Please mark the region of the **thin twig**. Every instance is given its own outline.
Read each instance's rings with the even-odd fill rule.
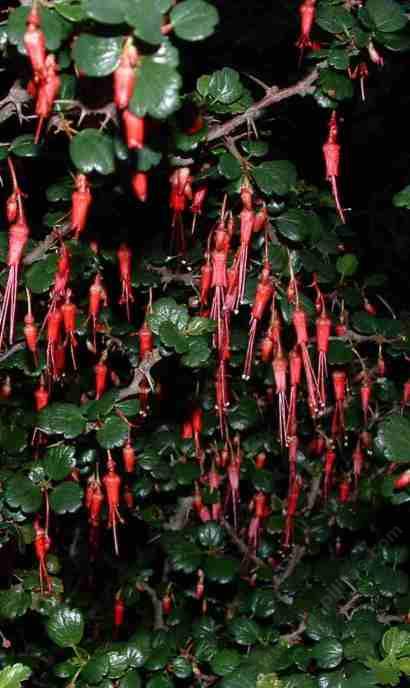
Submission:
[[[295,95],[299,95],[303,96],[312,92],[314,83],[318,78],[320,71],[316,68],[306,77],[294,85],[283,89],[279,89],[275,87],[270,88],[263,98],[256,102],[244,112],[238,115],[224,123],[216,125],[210,128],[206,140],[209,143],[228,136],[232,132],[248,122],[256,119],[262,116],[263,112],[272,105]]]
[[[292,554],[289,559],[286,567],[282,574],[275,576],[274,581],[274,586],[276,590],[291,576],[299,563],[302,559],[307,549],[306,546],[296,545],[293,550]]]
[[[307,505],[304,511],[304,515],[309,515],[315,505],[318,495],[319,497],[320,491],[321,480],[322,476],[318,475],[313,478],[309,492],[307,496]]]
[[[71,223],[66,222],[61,225],[61,227],[55,228],[48,234],[44,240],[40,242],[36,247],[23,258],[23,264],[27,266],[32,264],[42,259],[49,249],[60,239],[68,235],[72,230]]]
[[[296,643],[300,640],[300,636],[303,634],[306,629],[306,623],[303,619],[299,625],[294,631],[284,635],[280,636],[280,641],[291,645]]]
[[[187,522],[189,517],[190,512],[192,509],[194,500],[192,496],[180,499],[176,510],[173,515],[169,520],[168,523],[164,524],[164,529],[169,530],[175,531],[179,531],[183,529]]]
[[[351,613],[353,610],[358,600],[362,598],[362,595],[359,593],[355,593],[347,603],[340,608],[339,607],[338,613],[350,619],[351,615]]]
[[[224,519],[222,519],[221,524],[225,529],[229,536],[232,541],[243,555],[254,563],[257,567],[268,567],[268,564],[266,563],[260,558],[251,552],[250,548],[248,546],[237,534],[233,527]]]
[[[166,628],[164,621],[162,605],[161,601],[158,597],[154,589],[145,582],[138,582],[137,587],[138,591],[145,592],[148,594],[151,600],[154,612],[154,630],[160,630]]]
[[[0,354],[0,363],[1,363],[16,353],[25,349],[26,347],[26,343],[24,342],[18,342],[2,354]]]
[[[141,386],[142,380],[150,380],[150,371],[152,367],[161,360],[163,356],[160,353],[158,349],[154,349],[152,353],[146,356],[140,365],[135,370],[133,379],[129,386],[119,391],[118,398],[120,400],[135,396],[142,391]]]
[[[145,264],[148,271],[158,274],[160,277],[161,282],[165,287],[171,282],[179,282],[185,285],[185,286],[194,287],[197,276],[192,272],[182,273],[178,271],[174,272],[165,266],[154,266],[150,264]]]

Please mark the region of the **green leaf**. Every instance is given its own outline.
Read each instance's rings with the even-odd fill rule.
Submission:
[[[4,618],[11,620],[13,620],[21,616],[25,615],[31,604],[31,594],[20,589],[12,588],[10,589],[0,591],[0,615]]]
[[[397,661],[397,666],[400,671],[408,676],[410,675],[410,659],[408,656],[407,658],[401,659]]]
[[[50,288],[54,281],[55,277],[58,259],[57,254],[50,254],[44,259],[36,262],[26,271],[24,277],[27,288],[32,292],[36,294],[41,294],[47,292]]]
[[[349,65],[349,56],[347,52],[344,48],[335,47],[329,50],[328,61],[329,65],[336,69],[344,71],[348,69]]]
[[[128,399],[117,403],[116,402],[115,407],[128,418],[133,418],[139,413],[140,409],[140,403],[138,399]]]
[[[378,449],[384,456],[389,461],[401,463],[410,463],[410,420],[400,415],[392,415],[382,421],[379,425],[375,442]]]
[[[338,666],[342,660],[343,656],[343,648],[340,642],[334,639],[323,639],[313,647],[312,655],[316,660],[320,668],[332,669]]]
[[[60,47],[62,42],[66,37],[68,31],[71,31],[71,26],[60,16],[52,9],[44,7],[40,7],[41,26],[45,36],[47,49],[51,52],[57,51]],[[20,7],[10,12],[7,25],[8,39],[10,43],[17,46],[19,51],[25,54],[24,39],[24,35],[26,28],[26,21],[29,11],[29,7]]]
[[[146,688],[174,688],[174,683],[170,677],[166,675],[163,674],[159,675],[155,675],[146,682]]]
[[[176,481],[179,485],[189,485],[200,478],[200,470],[198,465],[194,463],[181,463],[181,462],[176,465],[173,478],[174,477]]]
[[[353,254],[346,254],[340,257],[339,257],[336,263],[336,268],[339,273],[344,277],[348,277],[354,275],[358,268],[359,264],[357,257]]]
[[[131,111],[139,117],[143,117],[147,114],[158,119],[164,119],[177,110],[180,103],[179,93],[182,81],[180,75],[169,61],[162,45],[158,52],[152,56],[146,56],[142,58],[138,74],[138,87],[134,91],[130,106]]]
[[[257,684],[257,680],[260,676],[260,672],[253,667],[246,666],[246,672],[243,666],[224,677],[221,682],[218,682],[218,688],[254,688]]]
[[[334,638],[339,636],[340,630],[340,621],[336,616],[334,612],[327,613],[319,610],[320,611],[313,611],[309,616],[306,628],[306,632],[309,638],[319,641],[328,639],[329,637]]]
[[[392,655],[396,657],[402,657],[410,655],[410,633],[406,631],[401,631],[397,628],[391,628],[383,634],[382,645],[383,650],[386,655]]]
[[[198,540],[202,546],[211,549],[216,549],[222,546],[225,540],[224,532],[221,526],[217,523],[213,521],[208,522],[203,524],[198,528]]]
[[[114,157],[114,147],[112,139],[108,136],[94,129],[85,129],[74,136],[70,143],[70,156],[72,161],[79,171],[85,174],[89,174],[95,172],[105,175],[113,173],[115,168]]]
[[[350,30],[354,25],[355,21],[352,13],[343,7],[327,4],[323,2],[319,5],[316,15],[316,23],[327,32],[335,34],[344,33]]]
[[[54,8],[61,16],[70,21],[75,22],[79,22],[84,20],[86,15],[84,9],[79,5],[72,5],[69,0],[66,2],[58,3]]]
[[[182,363],[187,366],[193,368],[201,367],[207,363],[211,355],[211,351],[205,338],[197,337],[196,338],[188,339],[189,350],[181,359]]]
[[[128,426],[122,418],[114,414],[106,419],[103,426],[97,431],[97,440],[101,447],[105,449],[111,449],[116,447],[120,447],[126,442],[128,435]]]
[[[184,0],[174,6],[170,14],[170,19],[176,35],[182,39],[190,41],[196,41],[205,39],[212,34],[219,20],[218,12],[215,7],[203,0]]]
[[[340,671],[336,672],[330,672],[326,674],[320,674],[317,678],[317,682],[318,688],[345,688],[345,683],[344,674]]]
[[[122,24],[125,20],[125,14],[129,4],[129,0],[115,0],[115,2],[101,2],[101,0],[82,0],[83,6],[87,16],[96,21],[107,24]]]
[[[387,33],[377,31],[375,34],[375,40],[389,50],[399,52],[409,51],[410,47],[410,36],[407,32],[407,28],[403,32]]]
[[[0,688],[20,688],[22,682],[26,680],[31,676],[32,670],[28,667],[20,663],[18,663],[8,666],[7,666],[0,671]]]
[[[185,305],[180,305],[172,298],[161,298],[153,304],[152,312],[148,317],[149,324],[154,334],[159,334],[161,326],[166,323],[174,324],[177,329],[180,332],[184,331],[189,321],[189,317],[187,309]]]
[[[401,191],[397,193],[393,196],[393,204],[397,207],[405,208],[410,209],[410,185],[407,186]]]
[[[252,645],[259,641],[261,634],[261,630],[258,624],[254,621],[245,617],[239,617],[231,622],[229,625],[229,631],[236,643],[243,645]]]
[[[271,617],[275,613],[276,607],[276,600],[273,591],[266,589],[259,589],[253,591],[250,598],[250,608],[255,616],[265,619]]]
[[[199,336],[214,332],[216,328],[216,325],[214,321],[204,317],[194,317],[190,319],[186,332],[187,336]]]
[[[47,623],[46,629],[49,637],[53,642],[61,648],[73,647],[79,644],[82,640],[84,629],[84,622],[82,614],[79,610],[73,609],[66,607],[62,607],[53,612]]]
[[[52,184],[46,189],[46,197],[49,202],[70,201],[73,190],[73,183],[70,177],[64,177]]]
[[[247,140],[241,141],[241,146],[244,151],[251,157],[264,157],[268,153],[269,147],[267,141],[255,140],[249,139],[251,140]]]
[[[111,389],[103,395],[100,399],[91,401],[82,406],[82,412],[90,421],[99,420],[110,414],[116,405],[118,394],[117,389]]]
[[[407,23],[407,18],[404,9],[398,3],[393,0],[368,0],[366,3],[366,10],[371,19],[378,30],[384,32],[395,32],[405,27]]]
[[[354,88],[351,80],[344,74],[331,69],[324,69],[320,71],[319,82],[322,89],[331,99],[341,100],[353,98]]]
[[[190,678],[192,675],[192,666],[190,661],[183,656],[179,656],[173,660],[172,665],[172,671],[177,678],[184,679]]]
[[[370,658],[366,661],[366,665],[370,668],[372,668],[377,682],[382,685],[387,685],[394,686],[398,684],[400,680],[400,672],[395,663],[393,665],[389,656],[382,661],[378,661]]]
[[[167,347],[174,348],[176,352],[181,354],[186,352],[189,347],[188,338],[183,336],[172,322],[166,322],[160,325],[159,334],[162,344]]]
[[[33,482],[23,475],[18,475],[9,479],[6,484],[5,495],[6,500],[11,508],[18,509],[26,513],[33,513],[39,509],[42,501],[42,498],[40,490]]]
[[[69,481],[71,482],[63,482],[52,490],[50,497],[50,505],[52,510],[59,514],[74,513],[82,506],[83,495],[83,491],[78,483]]]
[[[268,249],[268,255],[271,268],[274,273],[281,273],[287,268],[288,258],[287,252],[285,247],[271,243],[270,242]]]
[[[279,679],[276,674],[267,674],[258,676],[257,685],[256,683],[256,688],[290,688]],[[302,688],[302,686],[299,687]]]
[[[215,101],[228,105],[233,103],[241,97],[243,91],[243,87],[241,83],[239,73],[231,68],[226,67],[213,73],[210,77],[207,86],[207,97]]]
[[[240,163],[231,153],[224,153],[220,158],[218,164],[218,170],[221,175],[230,180],[237,179],[242,175],[242,169]]]
[[[223,557],[209,556],[205,561],[203,568],[206,577],[212,582],[223,584],[227,584],[233,581],[238,574],[239,570],[239,560],[228,557]]]
[[[100,684],[105,677],[107,676],[109,668],[109,663],[107,653],[99,654],[97,653],[92,656],[83,669],[81,673],[82,679],[88,683],[94,685]]]
[[[119,683],[119,688],[141,688],[142,684],[141,679],[139,673],[135,670],[130,670],[122,677]]]
[[[80,407],[67,403],[55,403],[48,406],[39,413],[38,420],[38,428],[47,434],[63,434],[66,439],[72,439],[83,433],[86,427],[85,419],[82,414]]]
[[[123,675],[129,666],[129,657],[126,648],[119,648],[108,652],[108,659],[109,665],[108,678],[113,679],[117,679]]]
[[[75,465],[75,451],[73,447],[68,445],[60,444],[61,445],[54,446],[47,450],[47,452],[43,462],[46,473],[51,480],[62,480],[70,474]]]
[[[297,179],[297,172],[295,166],[290,162],[283,159],[278,161],[267,161],[258,166],[253,168],[252,173],[256,183],[263,193],[269,195],[273,193],[280,196],[285,196],[295,186]]]
[[[328,359],[328,363],[332,365],[340,365],[344,364],[349,363],[353,360],[353,354],[351,348],[346,342],[334,340],[329,343]]]
[[[202,553],[196,545],[186,542],[181,543],[175,543],[170,550],[169,554],[172,567],[177,571],[182,571],[187,574],[192,573],[198,569],[200,565],[202,557]]]
[[[118,65],[121,56],[123,41],[123,37],[104,37],[83,33],[75,40],[72,52],[73,58],[79,70],[86,75],[92,77],[103,77],[112,74]]]
[[[230,673],[236,669],[241,662],[241,656],[237,650],[231,649],[224,649],[217,653],[213,658],[211,662],[211,666],[213,673],[219,676],[224,676]]]
[[[296,242],[303,241],[306,236],[306,220],[305,213],[299,209],[290,209],[275,220],[279,233],[287,239]]]
[[[161,153],[152,149],[148,146],[143,146],[145,147],[135,152],[136,162],[136,167],[138,171],[148,171],[152,168],[158,165],[162,157]]]
[[[134,27],[136,36],[147,43],[158,45],[164,40],[161,32],[162,16],[161,9],[157,0],[134,0],[129,6],[126,13],[126,21]]]
[[[39,144],[35,144],[34,140],[34,136],[30,134],[23,134],[15,138],[11,144],[9,150],[19,157],[35,157],[39,155],[41,150],[41,146]]]
[[[237,431],[242,432],[256,425],[259,419],[258,405],[254,399],[243,397],[238,406],[232,410],[232,411],[229,415],[229,424],[231,428]]]

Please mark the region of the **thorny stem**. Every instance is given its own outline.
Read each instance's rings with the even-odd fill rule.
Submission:
[[[69,234],[72,230],[71,223],[67,222],[58,228],[55,228],[47,235],[45,239],[38,244],[35,249],[34,249],[25,256],[22,261],[24,265],[30,265],[42,259],[47,252],[58,240],[63,238]]]
[[[158,349],[154,349],[149,355],[147,355],[140,365],[134,369],[134,377],[129,386],[119,391],[118,399],[121,400],[137,395],[141,391],[140,384],[145,379],[150,380],[150,369],[163,358]]]
[[[274,104],[291,97],[295,95],[299,95],[303,96],[312,92],[313,86],[319,75],[319,69],[315,68],[308,76],[298,82],[294,85],[286,88],[280,89],[276,87],[270,88],[263,98],[256,102],[243,113],[236,116],[225,123],[216,125],[210,128],[206,141],[209,143],[228,136],[232,132],[248,122],[260,118],[266,109]]]
[[[194,501],[193,497],[189,497],[185,498],[180,498],[178,506],[173,516],[169,520],[169,521],[164,527],[165,529],[175,531],[179,531],[183,529],[187,522],[191,511],[193,507],[193,503]]]

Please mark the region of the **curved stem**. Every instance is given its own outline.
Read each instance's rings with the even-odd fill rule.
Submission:
[[[315,68],[309,75],[292,86],[282,89],[275,87],[270,88],[267,92],[264,97],[255,103],[244,112],[224,123],[211,127],[208,133],[206,141],[210,143],[219,139],[227,136],[236,129],[243,125],[260,117],[269,106],[296,95],[303,96],[312,92],[313,85],[319,76],[319,69]]]

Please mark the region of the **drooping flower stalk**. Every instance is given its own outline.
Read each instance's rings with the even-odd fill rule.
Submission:
[[[181,167],[174,170],[170,177],[171,190],[169,199],[169,203],[172,214],[172,222],[173,236],[176,252],[179,254],[184,254],[186,250],[186,240],[182,217],[187,205],[187,201],[192,199],[191,176],[189,167]]]
[[[337,117],[336,111],[333,111],[329,123],[328,138],[322,148],[326,167],[326,179],[330,182],[333,196],[339,216],[344,225],[346,221],[345,215],[341,205],[338,186],[338,179],[340,175],[340,163],[341,147],[338,141],[339,135]]]
[[[246,276],[248,264],[248,256],[255,220],[255,213],[253,209],[244,206],[240,214],[240,243],[238,257],[238,291],[236,309],[237,309],[244,299],[246,283]]]
[[[303,484],[302,478],[297,474],[289,491],[285,519],[285,527],[283,543],[285,547],[290,547],[293,541],[294,521],[297,509],[297,505]]]
[[[227,261],[226,238],[226,231],[217,228],[215,236],[215,247],[212,252],[211,256],[212,268],[212,279],[211,286],[214,290],[214,292],[210,315],[211,319],[215,320],[217,325],[215,340],[215,345],[220,355],[222,354],[225,340],[225,322],[224,314],[225,296],[227,285]]]
[[[132,251],[124,242],[119,248],[117,252],[121,285],[121,295],[118,303],[121,305],[125,304],[127,317],[129,322],[131,317],[130,310],[130,304],[135,302],[132,289]]]
[[[276,388],[276,393],[278,400],[279,439],[282,446],[286,445],[287,438],[286,434],[287,420],[287,400],[286,396],[287,392],[287,373],[288,363],[286,358],[283,354],[280,342],[278,351],[273,361],[273,372]]]
[[[295,435],[297,430],[297,400],[299,387],[301,382],[302,366],[303,365],[301,357],[296,347],[290,351],[289,356],[290,384],[290,388],[289,403],[287,424],[286,429],[287,437],[289,438]]]
[[[331,320],[323,309],[322,314],[316,319],[316,340],[318,355],[318,368],[317,377],[319,388],[321,402],[321,406],[325,408],[326,402],[327,358],[329,347],[329,341],[332,325]]]
[[[108,528],[112,529],[113,533],[114,549],[116,555],[119,556],[118,538],[117,529],[118,523],[124,523],[119,512],[120,496],[120,490],[122,482],[121,478],[116,471],[116,464],[111,455],[110,451],[108,449],[107,472],[103,478],[103,482],[106,492],[108,508]]]
[[[293,313],[293,324],[296,332],[297,340],[297,345],[301,353],[305,375],[308,395],[308,404],[311,415],[316,416],[321,405],[321,399],[318,384],[312,365],[308,349],[308,345],[309,339],[307,323],[307,314],[298,304]]]
[[[347,377],[345,371],[341,370],[337,370],[332,373],[332,378],[335,401],[335,405],[332,420],[331,430],[333,438],[345,433],[344,405],[346,396],[346,391]]]
[[[70,342],[70,351],[74,370],[77,370],[77,365],[75,353],[75,350],[78,346],[78,342],[75,334],[77,325],[76,321],[77,317],[77,306],[71,301],[72,293],[70,289],[68,289],[66,295],[66,302],[61,306],[61,310],[63,318],[64,329],[66,334],[66,343]]]
[[[334,465],[336,458],[336,453],[332,447],[328,447],[325,454],[324,467],[324,485],[323,492],[324,500],[327,501],[329,497],[332,486],[333,478],[333,471]]]
[[[271,276],[269,263],[265,263],[257,286],[255,298],[251,313],[250,326],[247,351],[244,365],[243,376],[244,380],[249,380],[251,371],[254,353],[255,340],[258,324],[262,318],[273,295],[273,286]]]

